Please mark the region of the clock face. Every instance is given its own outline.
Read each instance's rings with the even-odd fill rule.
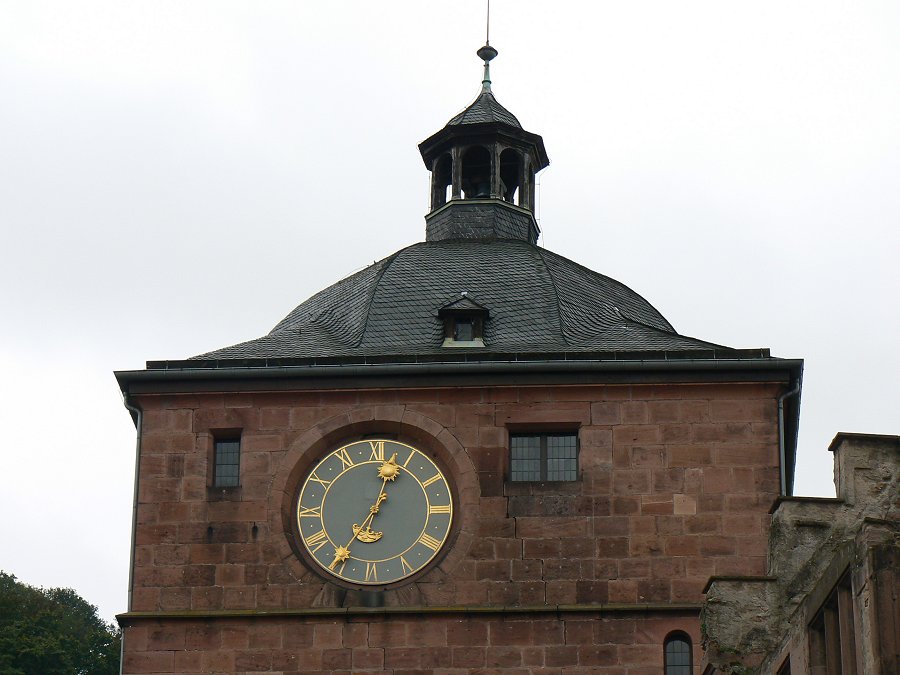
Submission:
[[[412,446],[389,440],[364,440],[341,446],[327,455],[315,465],[305,480],[298,498],[296,516],[302,543],[312,558],[326,572],[347,582],[371,585],[388,584],[413,575],[431,561],[446,542],[452,521],[453,505],[448,483],[443,473],[427,455]]]

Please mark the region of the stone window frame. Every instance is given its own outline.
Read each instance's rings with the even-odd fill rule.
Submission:
[[[852,582],[849,571],[845,571],[807,625],[810,672],[820,672],[826,675],[836,675],[856,672],[856,664],[857,650],[855,633]]]
[[[693,644],[689,634],[684,631],[678,630],[669,633],[665,638],[663,645],[664,671],[665,675],[691,675],[693,672]],[[686,652],[677,652],[679,657],[686,653],[688,663],[674,663],[670,662],[671,657],[676,656],[675,652],[670,652],[670,647],[676,645],[676,643],[683,643],[687,648]]]

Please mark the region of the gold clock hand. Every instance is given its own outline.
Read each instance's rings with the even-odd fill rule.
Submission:
[[[350,556],[350,546],[364,528],[367,528],[374,516],[378,512],[381,502],[388,497],[384,492],[387,479],[383,479],[381,488],[374,504],[370,507],[369,512],[363,521],[362,525],[353,527],[353,534],[345,546],[340,546],[336,547],[333,562],[329,565],[329,569],[334,570],[338,563],[346,561]]]
[[[335,548],[335,556],[328,569],[334,570],[338,563],[346,561],[350,556],[350,546],[355,539],[360,538],[361,534],[365,533],[369,536],[375,535],[369,527],[375,516],[379,511],[381,503],[388,498],[385,492],[387,480],[394,481],[399,474],[400,467],[396,463],[397,452],[387,459],[379,469],[378,474],[382,479],[382,484],[375,502],[370,508],[369,512],[361,525],[353,527],[353,535],[345,546],[339,546]],[[381,538],[378,532],[378,537],[369,541],[374,541]]]
[[[379,477],[382,478],[382,485],[379,494],[366,519],[362,524],[353,526],[354,535],[361,541],[368,543],[381,539],[382,533],[376,533],[372,531],[370,526],[374,519],[375,515],[379,512],[381,503],[388,497],[385,492],[387,480],[394,481],[399,474],[399,467],[396,462],[397,453],[394,453],[387,461],[383,462],[378,472]]]

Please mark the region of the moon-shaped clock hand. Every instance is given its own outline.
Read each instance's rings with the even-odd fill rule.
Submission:
[[[388,498],[385,489],[388,481],[394,481],[399,474],[400,468],[396,462],[397,453],[394,453],[388,460],[384,461],[378,471],[378,475],[383,481],[378,495],[361,525],[352,525],[353,535],[345,546],[336,546],[333,560],[328,569],[334,570],[339,563],[344,562],[350,557],[350,546],[354,540],[358,539],[366,544],[379,540],[384,533],[372,531],[370,526],[375,516],[379,512],[381,503]]]

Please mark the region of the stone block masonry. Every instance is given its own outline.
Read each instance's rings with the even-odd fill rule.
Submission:
[[[245,672],[501,670],[516,672],[601,668],[610,673],[659,673],[666,630],[683,630],[699,642],[698,606],[710,575],[764,575],[771,506],[779,491],[776,399],[784,385],[763,383],[522,386],[135,396],[144,412],[132,608],[119,618],[125,627],[126,673],[187,672]],[[340,614],[364,603],[359,591],[333,583],[306,563],[292,532],[293,500],[306,471],[322,454],[348,441],[377,434],[409,442],[433,454],[454,485],[454,524],[447,547],[421,576],[383,592],[384,612],[420,611],[419,616]],[[579,441],[579,480],[566,483],[514,483],[509,481],[509,433],[577,429]],[[211,487],[213,442],[218,435],[239,432],[241,439],[240,487],[222,490]],[[471,632],[471,641],[456,645],[461,630]],[[567,616],[566,605],[582,612]]]
[[[259,617],[233,616],[207,620],[173,617],[125,622],[125,639],[129,643],[124,666],[125,672],[194,674],[261,672],[295,673],[374,672],[384,673],[549,672],[561,671],[601,672],[613,675],[659,675],[662,645],[667,634],[687,627],[696,646],[699,642],[695,611],[671,609],[656,615],[651,607],[643,611],[567,611],[563,608],[549,612],[533,612],[523,609],[504,614],[449,612],[424,614],[350,613],[338,616],[290,615]],[[695,648],[695,663],[699,658],[699,648]]]

